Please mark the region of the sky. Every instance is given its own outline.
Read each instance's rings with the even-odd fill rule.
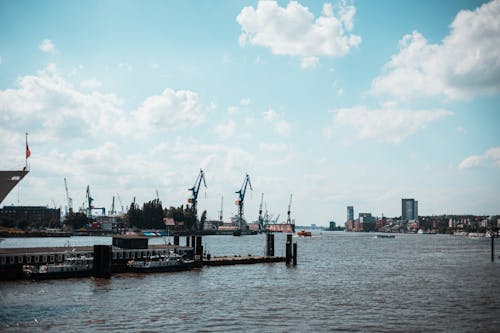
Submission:
[[[217,219],[222,199],[224,220],[237,212],[234,202],[248,172],[253,190],[246,189],[245,214],[247,221],[256,221],[263,192],[265,210],[284,221],[292,193],[291,215],[297,225],[345,223],[347,205],[353,205],[356,217],[361,211],[391,217],[401,216],[401,198],[414,198],[419,201],[419,215],[457,214],[500,215],[500,1],[388,1],[199,1],[0,1],[0,170],[21,169],[25,163],[25,133],[29,133],[29,173],[1,205],[43,205],[66,208],[64,177],[75,209],[83,205],[88,184],[96,206],[110,209],[113,196],[119,196],[125,209],[135,199],[139,204],[159,197],[165,207],[185,205],[201,168],[205,173],[207,188],[202,187],[199,194],[199,211],[206,209],[209,218]]]

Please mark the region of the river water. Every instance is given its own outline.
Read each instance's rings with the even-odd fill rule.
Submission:
[[[377,238],[373,234],[313,231],[312,238],[293,238],[298,244],[298,266],[289,268],[283,263],[214,267],[186,272],[171,273],[114,275],[111,279],[84,278],[35,282],[29,281],[0,282],[0,332],[88,332],[111,331],[138,332],[385,332],[500,332],[500,265],[497,252],[495,263],[490,262],[490,240],[444,235],[396,235],[395,239]],[[251,236],[204,236],[203,244],[212,255],[264,255],[265,235]],[[5,239],[0,247],[71,245],[111,244],[111,237],[74,237],[57,239]],[[275,255],[284,255],[285,235],[276,234]],[[163,239],[151,239],[149,243],[162,243]]]

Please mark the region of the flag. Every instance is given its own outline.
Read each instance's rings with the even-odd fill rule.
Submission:
[[[26,143],[26,159],[30,157],[31,153],[28,145]]]

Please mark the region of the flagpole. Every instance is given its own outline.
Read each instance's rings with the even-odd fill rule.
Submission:
[[[27,160],[28,156],[27,155],[28,145],[27,140],[28,134],[26,131],[25,135],[26,133],[26,145],[25,160],[25,169],[28,170]]]

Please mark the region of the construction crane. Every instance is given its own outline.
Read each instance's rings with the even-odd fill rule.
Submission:
[[[291,224],[291,210],[292,198],[292,194],[290,194],[290,201],[288,206],[287,217],[287,224]]]
[[[197,204],[197,200],[199,191],[202,181],[206,189],[207,187],[203,170],[200,169],[200,172],[197,178],[193,187],[187,190],[192,191],[192,196],[188,199],[188,203],[192,204],[191,205],[191,209],[195,211],[196,213]]]
[[[264,193],[261,193],[261,200],[259,208],[259,217],[258,215],[259,228],[261,231],[264,230],[264,220],[262,215],[263,209],[263,201]]]
[[[94,207],[91,203],[95,200],[91,197],[90,192],[90,188],[88,184],[86,194],[86,199],[88,204],[87,211],[87,217],[92,218],[92,211],[93,209],[97,210],[101,210],[102,214],[102,216],[105,216],[106,214],[106,209],[103,207]]]
[[[124,207],[122,203],[121,199],[119,195],[119,193],[117,193],[117,197],[120,204],[121,210],[121,214],[124,214]]]
[[[235,203],[238,207],[238,213],[239,225],[240,229],[241,229],[243,221],[244,201],[245,195],[248,184],[250,188],[253,192],[252,184],[251,186],[250,178],[248,174],[246,174],[244,181],[240,190],[234,193],[238,194],[238,198],[235,202]]]
[[[86,199],[88,204],[87,209],[87,217],[91,218],[92,216],[92,207],[93,209],[92,203],[94,199],[92,198],[90,194],[90,189],[88,184],[86,191]]]
[[[219,213],[219,219],[222,223],[223,219],[223,196],[221,196],[221,207]]]
[[[113,196],[112,199],[112,203],[110,213],[113,217],[114,214],[115,216],[117,212],[116,213],[115,204],[115,196]]]
[[[73,211],[72,202],[73,204],[72,199],[69,195],[68,186],[67,187],[67,182],[66,178],[64,178],[65,188],[67,204],[67,207],[68,211],[66,213],[67,215],[69,210],[69,213],[72,213]]]

